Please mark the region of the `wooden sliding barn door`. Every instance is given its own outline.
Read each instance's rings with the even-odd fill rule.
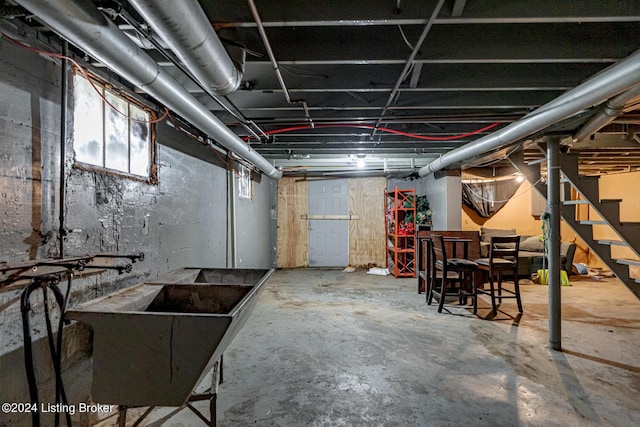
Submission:
[[[373,266],[385,267],[384,194],[387,180],[383,177],[342,179],[310,180],[298,177],[285,177],[278,182],[277,219],[277,268],[293,268],[313,266],[342,267],[349,265],[362,268]],[[343,216],[351,219],[313,219],[314,216]]]

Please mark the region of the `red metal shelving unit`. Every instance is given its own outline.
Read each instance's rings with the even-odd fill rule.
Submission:
[[[416,217],[416,194],[415,187],[411,190],[401,190],[395,187],[394,190],[385,192],[385,212],[387,268],[396,278],[401,277],[415,277],[416,243],[415,225]]]

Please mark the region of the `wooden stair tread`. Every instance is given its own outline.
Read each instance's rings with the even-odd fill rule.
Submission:
[[[640,260],[625,258],[618,258],[620,259],[615,259],[616,263],[625,265],[636,266],[640,266]]]
[[[597,242],[598,244],[616,246],[628,246],[626,243],[626,242],[619,240],[598,240]]]
[[[563,204],[568,205],[583,205],[587,204],[589,205],[592,203],[587,200],[583,199],[579,199],[581,200],[566,200],[562,202]],[[598,201],[599,204],[612,203],[618,203],[622,202],[622,199],[602,199]]]

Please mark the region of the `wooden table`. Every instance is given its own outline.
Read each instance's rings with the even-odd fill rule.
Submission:
[[[420,230],[417,234],[417,260],[416,264],[417,268],[417,283],[418,293],[427,292],[429,284],[428,279],[431,272],[427,270],[431,261],[430,235],[441,235],[445,238],[445,242],[450,242],[452,247],[451,253],[456,255],[451,257],[470,259],[475,259],[480,258],[480,239],[478,231],[449,230],[443,231]],[[482,275],[476,275],[476,285],[481,285],[482,281]]]

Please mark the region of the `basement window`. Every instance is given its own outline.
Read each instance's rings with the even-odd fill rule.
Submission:
[[[112,92],[104,83],[94,80],[90,82],[82,75],[74,74],[74,140],[73,144],[76,166],[112,172],[147,180],[156,178],[151,175],[155,169],[153,165],[153,133],[152,124],[155,114],[133,100]]]
[[[238,183],[238,192],[239,198],[248,199],[252,199],[252,189],[251,170],[240,163],[237,175]]]

